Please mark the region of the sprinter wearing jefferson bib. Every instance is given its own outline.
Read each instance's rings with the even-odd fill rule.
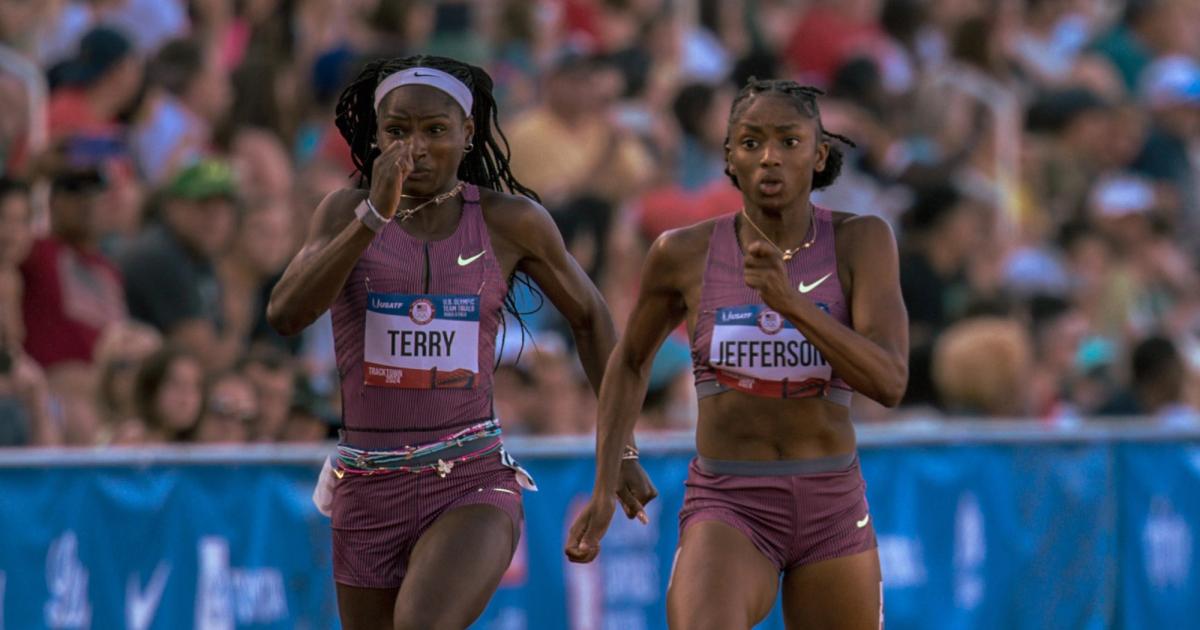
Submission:
[[[572,561],[589,562],[595,557],[614,510],[611,491],[618,484],[623,441],[631,432],[647,387],[648,366],[661,342],[681,320],[688,323],[699,408],[696,457],[691,464],[680,519],[680,542],[668,592],[668,620],[671,628],[727,630],[752,627],[767,615],[781,590],[787,628],[876,629],[882,625],[882,586],[876,545],[848,411],[853,390],[890,406],[899,403],[907,381],[907,318],[900,293],[896,244],[887,223],[876,217],[833,212],[810,203],[810,191],[833,183],[842,159],[831,140],[846,140],[822,128],[815,90],[789,81],[750,81],[732,106],[726,143],[727,172],[743,194],[743,211],[664,234],[652,247],[646,263],[639,298],[607,370],[599,407],[596,486],[592,498],[570,530],[566,552]]]

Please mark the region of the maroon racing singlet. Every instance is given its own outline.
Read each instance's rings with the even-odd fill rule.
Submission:
[[[765,306],[758,292],[745,284],[743,274],[743,254],[737,238],[734,214],[716,219],[711,236],[703,279],[700,307],[692,342],[693,369],[699,399],[734,389],[764,397],[785,398],[822,397],[838,404],[849,405],[852,390],[833,370],[817,348],[787,320]],[[790,281],[806,297],[843,324],[850,326],[849,310],[838,276],[832,212],[815,206],[813,224],[816,234],[812,246],[800,250],[785,264]]]
[[[408,234],[395,221],[385,226],[359,259],[331,310],[343,409],[343,442],[360,448],[383,449],[428,442],[492,417],[492,395],[495,343],[507,285],[492,247],[479,202],[479,188],[468,184],[463,191],[462,213],[454,233],[439,241],[422,241]]]

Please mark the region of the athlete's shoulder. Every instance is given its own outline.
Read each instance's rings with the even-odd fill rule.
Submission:
[[[493,244],[498,250],[510,249],[518,253],[519,257],[532,256],[545,259],[554,258],[566,250],[556,224],[548,211],[537,201],[521,196],[480,187],[480,205],[483,218]]]
[[[327,194],[319,206],[327,206],[336,209],[343,209],[347,207],[353,208],[367,198],[369,190],[361,188],[340,188]]]
[[[672,268],[681,266],[689,268],[701,268],[692,264],[698,260],[702,262],[706,257],[714,227],[721,218],[707,220],[688,226],[667,230],[657,237],[650,248],[647,264],[659,267]]]
[[[890,224],[880,216],[867,214],[856,214],[847,212],[835,211],[832,214],[832,221],[839,244],[858,244],[877,245],[882,241],[895,241],[894,235]]]
[[[549,213],[541,204],[527,197],[494,190],[480,186],[479,190],[480,198],[480,206],[485,220],[490,227],[506,231],[530,226],[542,221],[551,220]]]
[[[311,224],[317,231],[313,234],[328,237],[339,232],[355,218],[354,210],[368,195],[368,190],[357,188],[341,188],[328,193],[318,205],[313,215]]]

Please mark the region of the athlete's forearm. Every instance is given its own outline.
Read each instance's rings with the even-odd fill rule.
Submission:
[[[268,322],[282,335],[297,334],[313,322],[333,304],[358,260],[376,235],[360,221],[353,220],[324,246],[310,252],[303,252],[290,264],[272,292],[267,311]]]
[[[780,314],[790,321],[820,352],[840,378],[857,391],[887,406],[895,406],[903,396],[907,383],[907,358],[890,351],[869,338],[836,320],[819,308],[816,304],[797,293]]]
[[[606,370],[600,394],[598,417],[596,458],[597,462],[597,475],[594,492],[598,496],[612,496],[618,487],[623,448],[627,444],[633,444],[633,430],[640,415],[640,410],[648,388],[651,361],[639,366],[628,360],[619,343]]]
[[[595,393],[599,398],[607,363],[616,344],[616,331],[607,309],[602,303],[598,314],[593,320],[593,325],[574,329],[573,334],[579,356],[589,381]],[[626,443],[636,449],[636,441],[631,432]]]
[[[599,396],[601,391],[601,384],[605,374],[605,369],[616,343],[616,333],[611,317],[602,301],[592,310],[586,321],[572,327],[573,336],[581,363],[594,392]]]

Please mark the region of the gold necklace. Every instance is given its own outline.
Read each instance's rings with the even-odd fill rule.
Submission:
[[[742,208],[741,213],[748,223],[766,240],[778,251],[782,254],[782,258],[785,262],[790,260],[795,254],[804,249],[810,248],[815,242],[817,235],[817,227],[815,223],[815,208],[810,207],[810,220],[809,237],[807,241],[794,248],[788,249],[783,249],[769,237],[765,233],[749,216],[744,207]]]
[[[439,205],[454,196],[460,193],[465,186],[465,182],[459,181],[454,188],[412,208],[398,210],[399,220],[405,222],[422,209],[430,205]],[[413,198],[415,197],[401,194],[402,198]]]

